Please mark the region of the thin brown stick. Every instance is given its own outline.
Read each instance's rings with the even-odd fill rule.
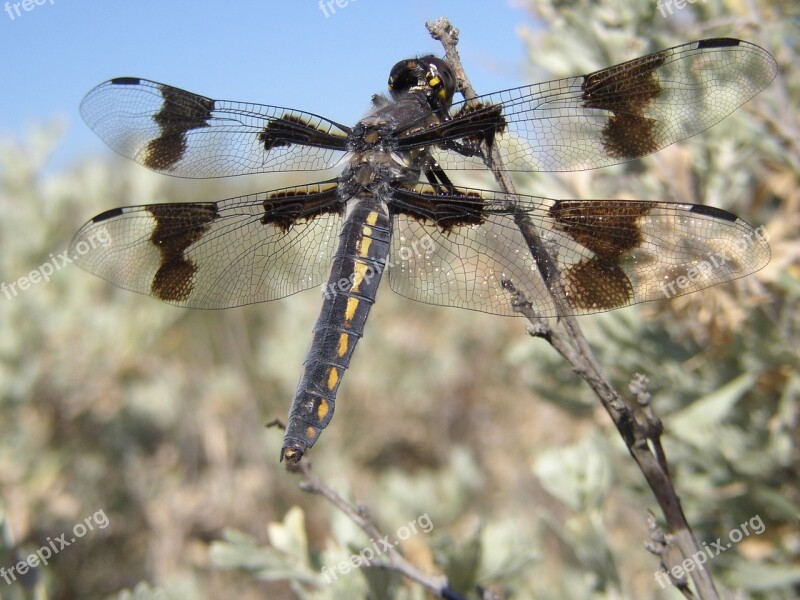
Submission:
[[[668,475],[665,456],[660,440],[662,429],[660,421],[649,409],[643,410],[617,392],[603,373],[576,319],[571,315],[555,264],[533,226],[521,216],[517,222],[536,259],[540,272],[547,283],[557,310],[561,316],[559,320],[565,334],[553,332],[548,322],[538,317],[525,299],[515,294],[514,303],[520,313],[528,317],[531,323],[531,333],[548,341],[595,393],[610,416],[635,461],[644,475],[660,506],[673,537],[664,539],[665,548],[673,543],[678,547],[680,556],[673,552],[661,552],[662,565],[668,570],[700,552],[681,507],[679,498]],[[457,51],[458,31],[446,19],[442,18],[425,24],[433,38],[441,42],[445,50],[446,60],[455,71],[461,83],[461,91],[467,101],[473,100],[476,95],[465,73]],[[512,195],[516,195],[512,181],[503,167],[502,159],[496,147],[487,147],[484,142],[484,154],[492,157],[487,163],[502,190]],[[719,596],[708,571],[702,567],[689,570],[699,598],[706,600],[718,600]],[[639,380],[633,394],[641,399],[644,390]],[[691,593],[686,586],[678,586],[685,595]],[[506,285],[512,293],[516,292],[510,283]]]
[[[297,464],[293,464],[288,468],[301,472],[305,478],[300,484],[301,489],[306,492],[320,495],[346,515],[373,540],[386,538],[372,521],[365,506],[355,506],[346,500],[331,488],[323,483],[311,470],[310,461],[304,460]],[[404,558],[393,545],[385,549],[385,559],[371,560],[368,566],[394,571],[407,578],[418,583],[436,596],[450,600],[463,600],[462,596],[457,592],[449,587],[447,578],[443,576],[432,576],[422,572]]]

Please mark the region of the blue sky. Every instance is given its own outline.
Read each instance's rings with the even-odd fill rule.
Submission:
[[[0,137],[23,136],[33,125],[61,117],[68,125],[64,138],[52,160],[51,167],[68,165],[85,155],[109,152],[81,121],[77,109],[84,94],[97,84],[112,77],[130,75],[157,80],[212,97],[294,107],[319,114],[352,125],[368,107],[371,94],[385,90],[389,68],[400,59],[424,53],[442,54],[441,47],[428,36],[424,22],[445,15],[461,30],[460,53],[474,85],[482,93],[523,84],[525,51],[516,29],[521,25],[533,26],[525,12],[511,7],[511,0],[474,2],[451,0],[408,1],[366,0],[339,0],[321,11],[320,0],[253,1],[222,3],[203,0],[166,2],[153,0],[90,2],[67,0],[27,0],[30,10],[26,12],[20,0],[0,1],[0,54],[3,58],[3,92],[0,96]]]

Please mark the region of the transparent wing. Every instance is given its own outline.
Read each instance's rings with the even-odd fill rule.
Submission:
[[[389,276],[391,288],[401,295],[426,303],[471,309],[501,315],[517,316],[503,282],[507,281],[524,294],[541,316],[559,316],[550,294],[519,225],[523,216],[536,228],[550,256],[554,259],[572,314],[587,314],[689,293],[747,275],[764,267],[771,257],[764,227],[756,228],[726,211],[699,205],[625,200],[558,200],[521,195],[516,200],[502,193],[458,187],[458,194],[448,194],[427,185],[418,185],[398,199]]]
[[[70,255],[80,266],[122,288],[152,296],[176,305],[208,309],[225,308],[278,299],[323,283],[330,267],[330,261],[339,233],[341,219],[335,181],[237,197],[212,203],[181,203],[117,208],[98,215],[79,230],[71,243]]]
[[[344,154],[348,128],[313,114],[281,107],[212,99],[163,84],[138,78],[125,77],[109,80],[90,91],[81,103],[81,114],[91,129],[115,151],[155,171],[181,177],[200,178],[222,177],[255,173],[320,170],[335,166]]]
[[[458,142],[473,148],[483,139],[493,140],[504,159],[506,169],[512,171],[568,171],[598,168],[645,156],[679,140],[695,135],[720,121],[765,88],[777,74],[777,63],[768,52],[751,43],[727,38],[716,38],[684,44],[589,74],[516,88],[479,97],[476,103],[461,102],[452,106],[452,121],[425,128],[422,122],[411,126],[401,142],[403,148],[431,145],[435,157],[443,169],[485,169],[482,158],[447,149],[443,139]]]

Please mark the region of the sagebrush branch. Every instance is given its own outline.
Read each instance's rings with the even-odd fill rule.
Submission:
[[[576,319],[571,314],[555,264],[532,224],[520,220],[518,224],[528,244],[560,314],[559,321],[564,333],[554,331],[547,320],[539,318],[533,311],[531,305],[514,290],[512,284],[506,283],[513,296],[513,303],[519,312],[529,318],[531,335],[545,339],[570,365],[575,373],[583,379],[595,393],[610,416],[635,461],[644,475],[660,506],[681,556],[674,556],[678,563],[693,556],[699,549],[680,505],[680,501],[668,474],[666,457],[660,441],[662,430],[661,423],[648,406],[645,411],[617,392],[603,373]],[[426,24],[430,34],[444,46],[447,61],[460,79],[460,89],[468,102],[477,96],[463,68],[457,50],[458,32],[447,19],[442,18]],[[503,167],[503,160],[495,145],[490,146],[484,142],[484,155],[491,157],[486,162],[501,189],[508,194],[516,195],[513,183]],[[691,572],[699,599],[718,600],[719,596],[707,569],[696,569]],[[633,378],[638,384],[632,392],[639,399],[645,391],[642,380]],[[691,594],[687,587],[679,586],[684,595]],[[666,570],[675,565],[663,563]],[[661,553],[662,563],[668,553]]]

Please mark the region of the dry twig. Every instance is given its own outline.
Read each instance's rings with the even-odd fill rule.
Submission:
[[[573,370],[591,387],[609,414],[658,501],[680,556],[670,560],[676,553],[661,553],[662,564],[669,569],[701,552],[695,540],[681,507],[679,498],[669,477],[664,452],[660,442],[662,427],[659,419],[647,408],[643,410],[617,392],[603,373],[577,321],[570,313],[554,262],[532,225],[523,218],[516,221],[529,245],[541,274],[547,284],[560,315],[559,323],[564,331],[555,332],[547,322],[533,313],[531,305],[516,293],[514,301],[519,312],[530,319],[530,334],[545,339],[571,366]],[[431,35],[442,43],[446,52],[446,60],[455,71],[462,85],[461,90],[466,100],[473,100],[476,95],[465,73],[457,51],[458,31],[445,18],[426,24]],[[484,151],[491,157],[487,163],[503,192],[515,195],[514,185],[503,167],[502,159],[496,147],[487,147],[484,143]],[[698,596],[705,600],[717,600],[719,596],[708,571],[700,566],[690,571]],[[646,392],[640,379],[635,379],[632,392],[640,400]],[[507,286],[513,295],[515,291],[509,282]],[[686,587],[685,593],[691,594]]]
[[[303,491],[321,495],[334,506],[345,514],[373,540],[385,538],[380,531],[372,521],[365,506],[354,506],[325,484],[316,475],[311,472],[310,461],[306,460],[299,463],[288,465],[289,470],[296,470],[302,473],[306,479],[299,485]],[[386,549],[386,559],[371,560],[368,566],[394,571],[405,577],[422,585],[425,589],[446,600],[464,600],[463,596],[449,587],[447,578],[442,576],[433,576],[425,574],[404,558],[395,547],[390,545]]]

